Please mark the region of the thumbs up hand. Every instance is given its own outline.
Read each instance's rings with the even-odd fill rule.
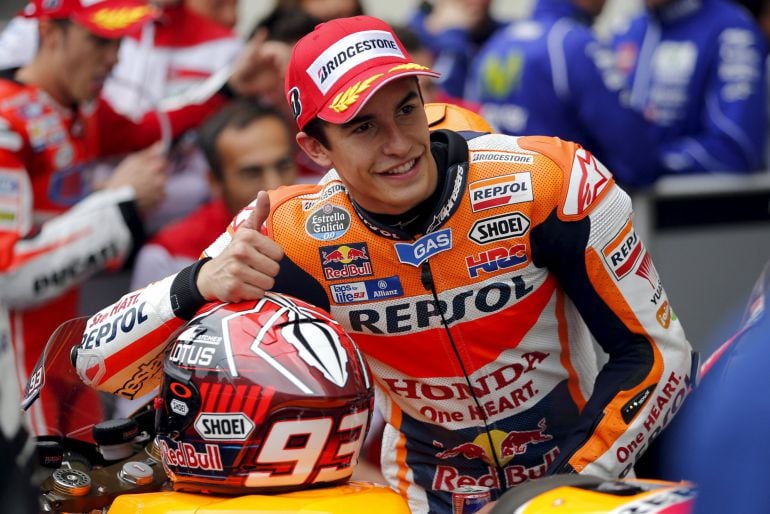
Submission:
[[[215,300],[226,302],[235,302],[260,298],[273,287],[275,277],[279,271],[279,262],[284,256],[282,248],[273,240],[261,233],[260,228],[269,215],[270,207],[269,195],[262,190],[258,195],[255,203],[245,209],[239,217],[244,215],[250,209],[246,219],[237,226],[232,239],[222,252],[201,267],[196,281],[199,291],[204,298],[210,301]]]

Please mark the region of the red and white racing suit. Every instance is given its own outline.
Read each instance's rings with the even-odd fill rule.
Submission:
[[[101,94],[117,112],[138,122],[147,112],[168,110],[167,102],[189,102],[185,95],[198,94],[205,81],[217,73],[227,73],[244,44],[235,31],[193,11],[182,2],[176,5],[164,6],[158,19],[144,25],[140,31],[122,38],[118,61],[107,80]],[[175,143],[171,155],[164,201],[145,218],[145,228],[152,234],[169,221],[182,217],[209,198],[208,167],[202,154],[189,137]],[[0,33],[0,68],[19,67],[31,61],[37,47],[38,31],[37,20],[18,15]],[[113,163],[109,163],[98,174],[111,173]]]
[[[264,228],[286,251],[274,289],[326,307],[354,338],[369,360],[378,389],[379,407],[387,424],[383,435],[382,470],[391,486],[407,498],[413,513],[451,512],[451,490],[461,485],[478,484],[491,487],[494,494],[546,473],[579,472],[614,478],[630,472],[637,456],[670,419],[685,398],[691,378],[692,352],[647,252],[634,231],[630,198],[616,185],[609,171],[584,148],[555,138],[490,135],[436,131],[431,136],[441,176],[438,201],[426,202],[425,224],[416,236],[383,224],[354,204],[334,171],[317,186],[294,186],[271,192],[271,212]],[[194,285],[197,264],[125,297],[91,318],[76,360],[81,378],[100,389],[130,396],[144,392],[157,383],[165,338],[195,312],[202,300]],[[236,217],[227,232],[205,251],[209,257],[220,253],[254,204]],[[607,364],[598,370],[591,335],[608,355]]]
[[[11,309],[9,332],[0,335],[12,343],[19,372],[18,381],[22,387],[52,332],[63,322],[78,315],[77,291],[74,287],[101,269],[119,267],[130,252],[132,245],[143,238],[142,225],[133,203],[133,191],[129,188],[89,193],[87,166],[96,157],[121,154],[146,147],[159,138],[161,130],[157,116],[151,113],[136,123],[118,114],[102,99],[75,111],[63,107],[38,88],[16,82],[8,77],[0,80],[0,306]],[[178,133],[195,124],[224,101],[220,96],[167,113],[172,132]],[[43,431],[42,406],[37,406],[31,417],[32,431]]]
[[[185,95],[197,95],[205,81],[216,74],[228,74],[232,64],[243,47],[243,41],[233,30],[195,12],[181,3],[164,7],[161,15],[155,22],[144,25],[141,32],[125,37],[121,42],[118,62],[106,83],[102,95],[117,112],[136,120],[148,112],[167,109],[180,101],[189,102]],[[191,137],[184,137],[174,145],[170,158],[169,176],[165,191],[165,200],[144,220],[148,233],[153,233],[169,222],[178,219],[191,212],[210,197],[207,161]]]

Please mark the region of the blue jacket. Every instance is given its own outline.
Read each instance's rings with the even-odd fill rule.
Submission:
[[[493,33],[506,25],[490,17],[483,26],[473,32],[459,28],[447,29],[435,34],[430,32],[426,26],[426,20],[430,11],[421,8],[416,11],[409,22],[409,26],[417,35],[422,45],[434,55],[435,60],[431,68],[442,74],[438,81],[439,87],[448,95],[455,98],[464,98],[466,94],[466,84],[471,66],[476,54]]]
[[[577,142],[592,152],[609,167],[618,181],[626,185],[643,185],[652,182],[657,175],[650,127],[638,113],[623,104],[621,97],[623,78],[616,69],[611,49],[601,46],[590,27],[592,18],[568,0],[539,0],[529,19],[516,21],[497,33],[480,52],[471,75],[471,99],[482,103],[482,115],[501,132],[512,135],[550,135]]]
[[[651,10],[632,22],[626,32],[616,38],[615,45],[621,64],[627,74],[631,105],[638,109],[655,125],[656,139],[661,142],[660,162],[664,172],[682,174],[720,171],[744,173],[763,168],[766,133],[766,41],[747,12],[733,3],[723,0],[675,0],[661,9]]]

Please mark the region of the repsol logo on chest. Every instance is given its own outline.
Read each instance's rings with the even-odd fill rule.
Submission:
[[[469,192],[472,209],[475,212],[497,207],[532,201],[533,196],[530,172],[523,172],[509,175],[476,181],[469,184]]]
[[[452,247],[452,238],[451,229],[447,228],[426,235],[420,238],[413,243],[395,243],[395,249],[400,262],[411,266],[418,267],[426,260],[436,254],[449,249]]]
[[[107,344],[114,340],[119,329],[121,333],[128,333],[136,326],[143,323],[148,320],[148,316],[144,313],[146,302],[140,304],[129,308],[112,319],[97,326],[84,334],[81,344],[84,349],[91,349],[100,347],[103,344]]]
[[[46,275],[35,278],[33,285],[34,290],[36,294],[40,294],[52,287],[65,287],[78,281],[81,277],[104,267],[109,260],[116,258],[119,254],[119,249],[113,242],[103,247],[95,252],[84,257],[70,260],[57,269],[52,270]]]
[[[448,325],[466,318],[470,309],[482,314],[490,314],[501,310],[530,293],[534,288],[527,284],[521,276],[514,276],[508,281],[495,282],[476,289],[466,290],[458,293],[449,301],[421,300],[388,305],[381,309],[367,309],[353,310],[349,312],[349,326],[352,331],[379,334],[401,333],[431,326],[438,326],[444,322]]]

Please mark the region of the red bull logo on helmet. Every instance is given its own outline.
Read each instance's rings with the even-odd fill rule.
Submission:
[[[177,445],[173,442],[162,439],[159,442],[161,453],[168,465],[182,467],[190,469],[198,469],[210,471],[223,471],[223,465],[218,446],[211,444],[206,444],[203,452],[197,451],[196,447],[190,443],[182,442]]]
[[[335,246],[329,246],[321,247],[319,250],[323,272],[326,280],[333,280],[367,276],[371,276],[373,273],[372,265],[369,256],[369,252],[366,243],[362,242],[358,243],[352,243]]]

